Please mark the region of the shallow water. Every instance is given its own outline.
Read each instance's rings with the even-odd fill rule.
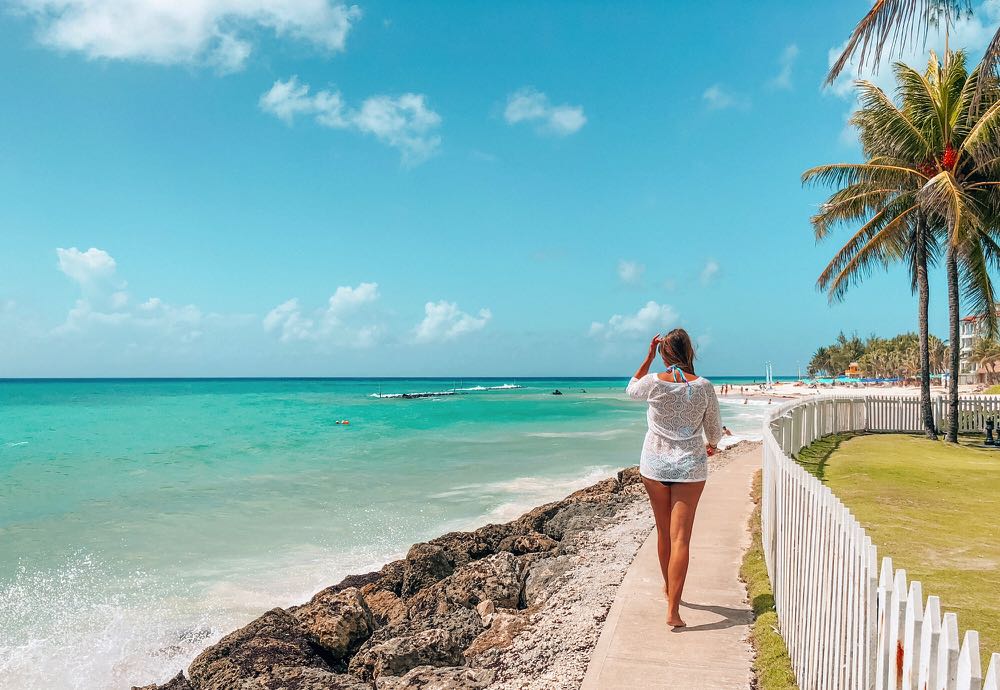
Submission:
[[[625,379],[519,381],[523,388],[422,399],[376,399],[371,393],[430,391],[504,383],[479,380],[261,380],[0,382],[0,688],[119,688],[169,677],[206,645],[270,607],[299,602],[350,573],[370,570],[399,555],[412,543],[455,529],[511,519],[530,507],[566,494],[636,462],[646,422],[643,407],[624,398]],[[766,407],[723,402],[723,421],[740,437],[758,437]]]

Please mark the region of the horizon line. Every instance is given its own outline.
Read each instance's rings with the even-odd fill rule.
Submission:
[[[130,376],[31,377],[0,377],[0,383],[35,382],[90,382],[113,381],[338,381],[368,381],[372,380],[391,381],[426,380],[458,381],[467,380],[610,380],[631,378],[631,375],[557,375],[499,376],[495,375],[477,376],[293,376]],[[717,378],[765,379],[763,375],[745,374],[713,374],[704,378]],[[774,379],[796,379],[796,375],[774,375]]]

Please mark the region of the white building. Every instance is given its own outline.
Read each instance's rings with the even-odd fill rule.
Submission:
[[[980,373],[978,363],[972,360],[971,355],[976,340],[984,335],[983,330],[983,325],[979,316],[965,316],[960,323],[960,355],[959,384],[972,384],[985,382],[985,373]],[[998,316],[1000,316],[1000,305],[996,306]]]

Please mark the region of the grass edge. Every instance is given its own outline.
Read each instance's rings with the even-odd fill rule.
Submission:
[[[757,469],[752,482],[751,495],[754,505],[748,526],[751,538],[750,546],[744,554],[739,576],[747,588],[747,596],[752,608],[754,618],[749,637],[754,651],[752,687],[756,690],[785,690],[798,688],[784,641],[778,631],[778,620],[774,605],[773,591],[764,560],[761,532],[761,471]]]

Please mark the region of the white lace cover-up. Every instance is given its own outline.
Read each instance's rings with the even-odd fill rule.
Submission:
[[[666,381],[651,373],[639,379],[631,378],[626,390],[631,399],[648,401],[647,421],[648,425],[640,460],[640,475],[656,481],[677,482],[697,482],[707,480],[708,460],[705,443],[716,445],[722,437],[722,427],[718,402],[714,388],[707,379],[701,378],[689,383]]]

